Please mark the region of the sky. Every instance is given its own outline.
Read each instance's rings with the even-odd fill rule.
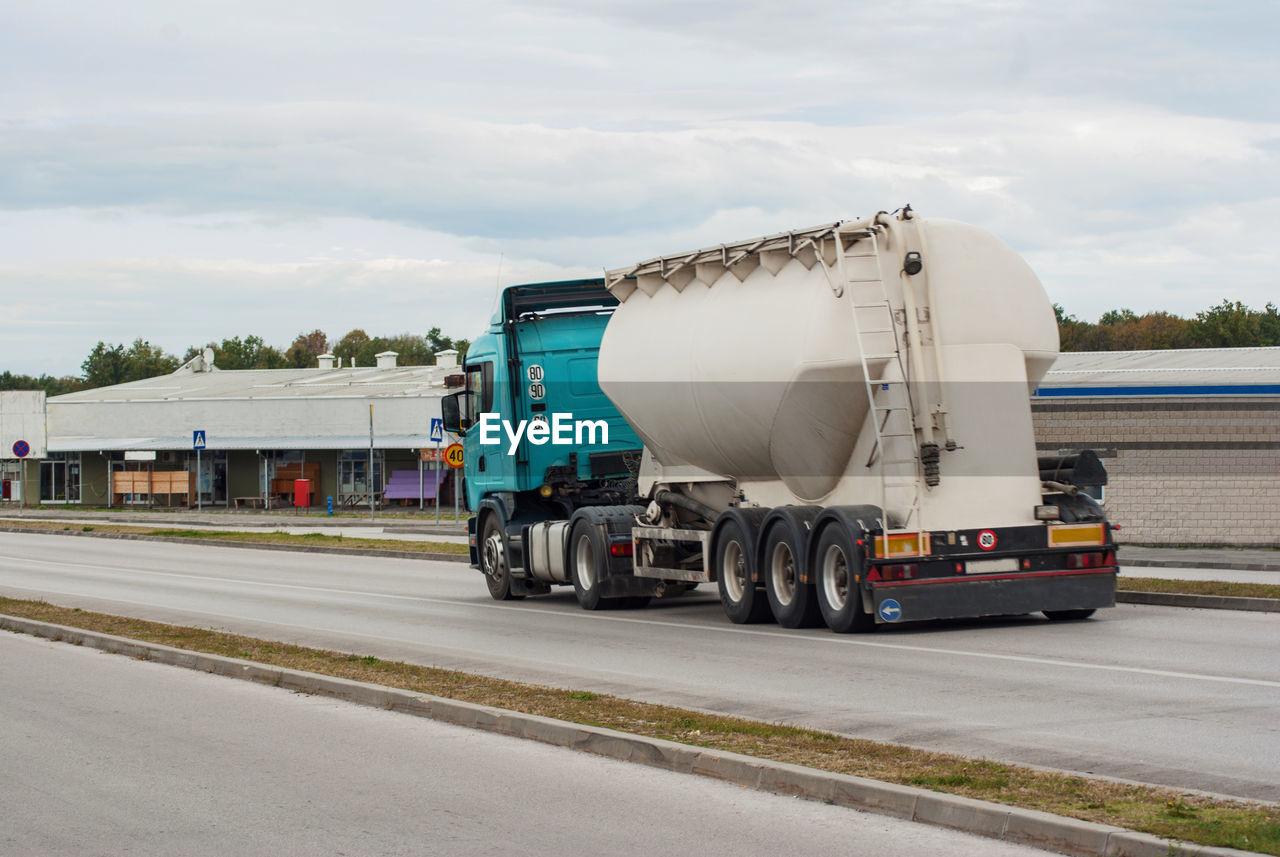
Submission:
[[[912,205],[921,215],[968,221],[1001,236],[1032,264],[1053,300],[1088,321],[1115,307],[1191,315],[1226,298],[1260,308],[1280,295],[1280,2],[936,0],[868,3],[648,0],[269,2],[19,2],[0,2],[0,371],[73,376],[95,343],[145,339],[181,356],[189,346],[250,334],[285,348],[298,333],[321,328],[335,341],[353,327],[383,336],[431,329],[470,339],[484,327],[501,285],[599,273],[656,256]]]

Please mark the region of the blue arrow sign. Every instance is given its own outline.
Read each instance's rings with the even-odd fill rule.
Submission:
[[[887,622],[898,622],[902,617],[902,610],[900,604],[894,599],[886,599],[880,603],[878,611],[881,619]]]
[[[193,449],[198,450],[206,449],[206,430],[195,430],[193,433]]]
[[[443,442],[443,422],[442,418],[431,418],[429,438],[431,442],[438,443]]]

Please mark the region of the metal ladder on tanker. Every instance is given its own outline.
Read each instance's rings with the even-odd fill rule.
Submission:
[[[907,364],[895,322],[895,312],[885,285],[880,261],[879,238],[875,230],[868,230],[846,249],[841,240],[837,248],[838,271],[841,282],[849,293],[853,317],[855,338],[858,345],[875,441],[866,463],[868,467],[876,465],[880,478],[882,519],[881,526],[887,535],[890,531],[889,509],[905,510],[893,531],[921,533],[922,476],[915,416],[908,379]],[[878,366],[880,377],[873,377]]]

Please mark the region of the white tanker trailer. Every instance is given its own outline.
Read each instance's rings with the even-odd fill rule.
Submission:
[[[640,456],[590,449],[547,454],[512,444],[514,484],[473,472],[475,456],[493,458],[482,445],[467,449],[475,564],[486,574],[494,597],[518,597],[572,584],[584,608],[633,605],[692,584],[716,582],[726,614],[736,623],[774,619],[788,628],[822,623],[841,633],[904,621],[1043,611],[1052,618],[1075,619],[1114,603],[1116,567],[1110,526],[1084,488],[1106,482],[1093,454],[1037,459],[1028,394],[1058,356],[1057,327],[1050,302],[1033,272],[1011,248],[984,231],[961,223],[921,219],[907,210],[657,258],[581,283],[575,299],[569,284],[512,287],[494,326],[495,342],[478,339],[467,360],[470,393],[459,394],[456,428],[464,432],[487,412],[505,419],[589,408],[594,380],[644,447]],[[489,350],[510,376],[484,387],[483,367]]]

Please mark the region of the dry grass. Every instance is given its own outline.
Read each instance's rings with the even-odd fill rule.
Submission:
[[[313,533],[293,535],[278,531],[244,532],[112,524],[107,523],[86,525],[44,520],[18,521],[7,520],[0,523],[2,527],[53,532],[76,532],[100,534],[126,534],[165,538],[197,539],[218,542],[231,542],[316,547],[334,547],[369,550],[392,550],[412,553],[465,555],[468,551],[467,545],[442,542],[397,540],[351,537]],[[306,526],[304,520],[299,522],[299,526]]]
[[[1225,581],[1175,580],[1123,576],[1118,579],[1118,588],[1122,590],[1146,592],[1218,596],[1264,598],[1280,598],[1280,584],[1242,583]]]
[[[1280,856],[1280,810],[1273,806],[1217,801],[1168,789],[1123,784],[878,743],[784,725],[709,714],[577,690],[544,687],[346,653],[314,649],[197,628],[175,626],[54,606],[47,603],[0,598],[0,612],[167,645],[372,683],[758,757],[945,792],[1119,826],[1192,843],[1225,846]]]

